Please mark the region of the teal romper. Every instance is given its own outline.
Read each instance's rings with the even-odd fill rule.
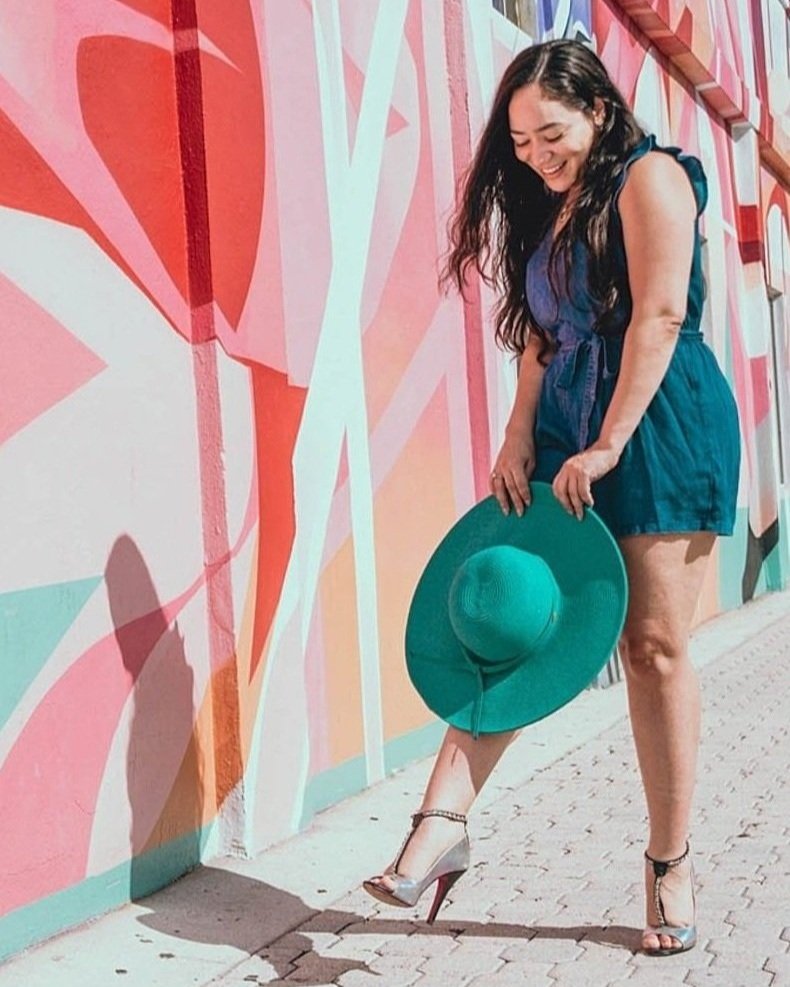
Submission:
[[[687,311],[669,367],[654,397],[614,469],[592,485],[594,508],[615,536],[644,533],[707,531],[730,535],[734,527],[740,457],[740,444],[737,408],[729,386],[701,332],[700,323],[704,294],[700,237],[697,222],[688,292]],[[528,260],[525,285],[532,313],[559,346],[544,374],[535,423],[536,466],[532,479],[551,483],[565,460],[595,442],[617,381],[631,299],[621,300],[624,316],[619,331],[602,336],[593,331],[597,305],[588,288],[586,247],[579,241],[574,243],[571,269],[564,289],[557,298],[549,282],[547,268],[551,239],[551,228]],[[630,164],[652,149],[671,154],[685,169],[693,187],[700,215],[707,201],[707,183],[700,160],[673,147],[659,147],[651,134],[638,144],[624,164],[620,187],[624,184]],[[619,222],[613,223],[620,239],[612,245],[625,272],[626,260]]]

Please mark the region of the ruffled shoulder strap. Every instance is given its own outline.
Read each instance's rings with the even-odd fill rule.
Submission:
[[[615,206],[626,180],[631,164],[650,151],[655,150],[672,155],[675,159],[684,169],[691,183],[697,206],[697,217],[701,214],[708,202],[708,188],[707,179],[702,165],[698,158],[684,152],[680,148],[673,146],[662,146],[658,144],[655,135],[649,134],[638,143],[624,163],[615,192],[613,202]]]

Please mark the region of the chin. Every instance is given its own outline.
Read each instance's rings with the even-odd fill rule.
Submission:
[[[562,192],[568,192],[576,183],[577,177],[576,173],[570,173],[570,174],[562,176],[562,180],[556,184],[556,190]]]

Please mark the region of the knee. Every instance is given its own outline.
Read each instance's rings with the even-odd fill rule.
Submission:
[[[638,627],[625,629],[619,643],[619,653],[627,676],[631,677],[658,680],[667,678],[673,675],[679,667],[686,654],[685,642],[665,626],[655,625],[643,625]]]

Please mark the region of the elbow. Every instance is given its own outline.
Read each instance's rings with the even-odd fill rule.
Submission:
[[[673,339],[678,336],[686,318],[686,311],[675,307],[668,307],[643,313],[631,321],[648,326],[651,335],[669,339]]]
[[[663,334],[668,338],[675,339],[679,334],[685,319],[685,312],[682,314],[671,314],[663,316],[660,323]]]

